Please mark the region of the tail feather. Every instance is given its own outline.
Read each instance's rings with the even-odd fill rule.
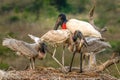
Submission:
[[[8,38],[5,38],[2,43],[3,46],[5,46],[9,45],[12,40],[15,40],[11,38],[12,39]]]
[[[13,45],[16,40],[11,38],[5,38],[2,43],[2,45],[7,47],[13,50],[14,50],[16,49],[12,46],[10,45]]]
[[[29,37],[33,40],[34,40],[35,43],[40,43],[41,39],[38,37],[34,36],[30,34],[28,34]]]

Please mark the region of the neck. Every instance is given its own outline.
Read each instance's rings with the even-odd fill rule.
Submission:
[[[67,20],[64,20],[63,22],[62,20],[61,27],[66,29],[66,24]]]

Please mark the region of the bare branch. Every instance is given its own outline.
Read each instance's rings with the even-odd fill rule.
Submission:
[[[96,5],[96,1],[94,0],[93,5],[94,6],[90,9],[89,14],[89,22],[96,30],[100,31],[100,29],[99,28],[95,26],[94,21],[94,12]]]
[[[105,27],[101,29],[94,24],[94,13],[96,6],[96,0],[94,0],[93,2],[92,0],[93,6],[89,12],[89,23],[97,30],[102,33],[106,32],[107,30],[107,28]]]
[[[118,63],[120,60],[120,56],[116,56],[118,57],[113,57],[108,60],[102,64],[98,66],[96,72],[100,72],[104,70],[115,63]],[[114,52],[113,55],[114,56],[115,56]]]

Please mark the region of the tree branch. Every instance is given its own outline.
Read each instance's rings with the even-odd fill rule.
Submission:
[[[98,66],[97,65],[96,72],[100,72],[104,70],[115,63],[118,63],[120,60],[120,56],[116,56],[118,57],[113,57],[108,60],[102,64]]]

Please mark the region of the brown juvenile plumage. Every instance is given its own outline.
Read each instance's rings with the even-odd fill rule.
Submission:
[[[40,51],[39,47],[40,49],[40,44],[35,43],[31,44],[28,43],[23,41],[10,38],[7,38],[3,40],[2,45],[7,47],[11,49],[17,53],[17,55],[21,55],[29,58],[30,60],[30,67],[31,69],[35,69],[34,62],[35,64],[35,58],[37,58],[41,59],[45,57],[45,53],[44,53],[41,51]]]

